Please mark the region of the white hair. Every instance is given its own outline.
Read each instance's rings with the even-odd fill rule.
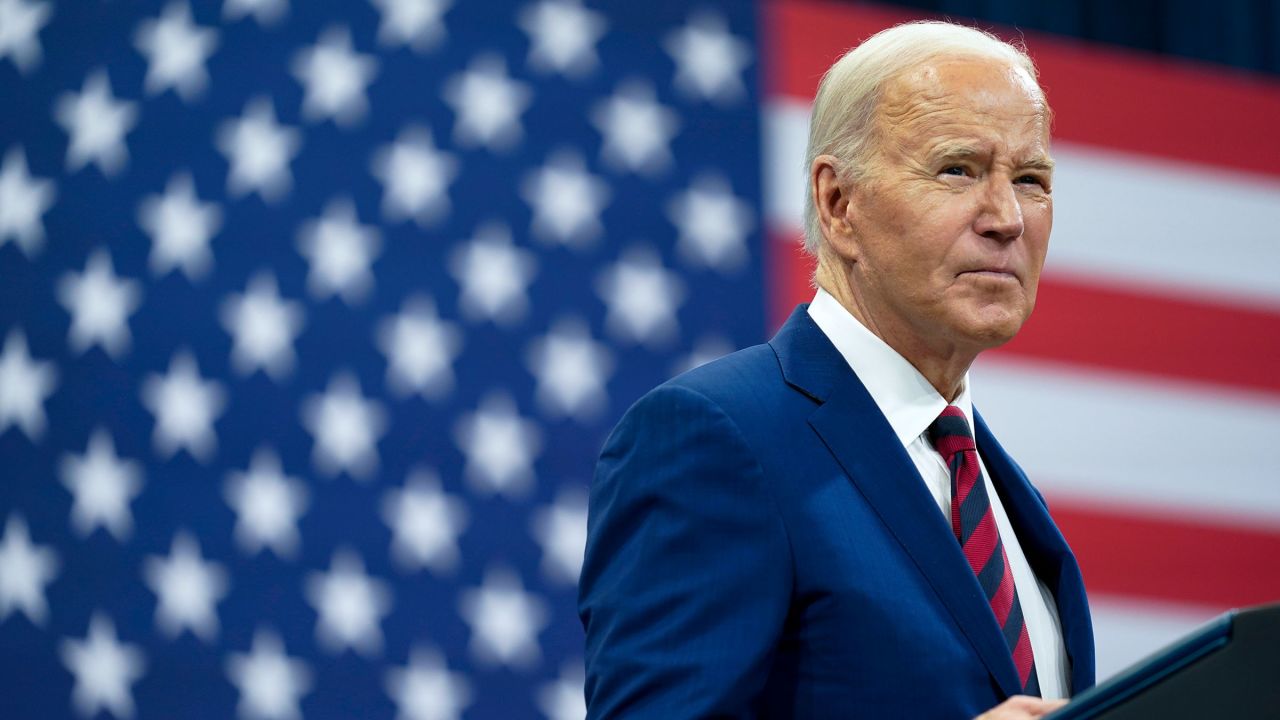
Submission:
[[[820,155],[832,155],[841,161],[837,173],[843,182],[865,179],[876,133],[875,114],[884,87],[900,73],[942,55],[990,58],[1007,62],[1026,71],[1034,81],[1037,77],[1036,66],[1024,50],[982,30],[941,21],[919,21],[899,25],[879,32],[847,52],[828,69],[820,82],[812,111],[805,163],[805,176],[808,184],[813,161]],[[804,210],[806,251],[817,256],[822,239],[811,187],[807,184]]]

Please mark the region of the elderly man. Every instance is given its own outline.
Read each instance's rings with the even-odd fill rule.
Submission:
[[[587,697],[590,717],[972,718],[1040,717],[1094,682],[1092,629],[1079,568],[1040,496],[973,409],[967,371],[979,353],[1012,339],[1032,310],[1052,223],[1049,109],[1029,57],[986,33],[945,23],[914,23],[881,32],[841,58],[821,81],[811,122],[806,247],[817,257],[816,297],[795,312],[769,344],[749,348],[677,378],[646,395],[624,416],[602,453],[591,495],[588,545],[580,589],[580,609],[587,635]]]

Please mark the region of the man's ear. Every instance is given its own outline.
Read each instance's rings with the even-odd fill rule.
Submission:
[[[848,260],[856,259],[856,245],[850,216],[851,189],[839,180],[837,168],[839,160],[832,155],[818,155],[810,167],[810,190],[820,229],[826,240],[826,246],[840,256]]]

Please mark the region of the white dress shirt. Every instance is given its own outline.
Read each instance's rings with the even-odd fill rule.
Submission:
[[[808,310],[810,316],[841,354],[866,388],[908,453],[949,525],[951,509],[951,482],[948,466],[926,437],[926,430],[949,404],[914,366],[863,325],[825,290],[819,289]],[[999,534],[1009,561],[1033,652],[1042,696],[1048,700],[1068,697],[1068,666],[1056,604],[1049,589],[1035,577],[1014,534],[1006,513],[979,453],[979,463]],[[952,404],[962,410],[972,432],[972,406],[970,380],[966,374],[961,392]]]

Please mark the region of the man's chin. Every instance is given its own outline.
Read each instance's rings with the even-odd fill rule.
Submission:
[[[1023,326],[1027,314],[1019,312],[1003,310],[993,313],[989,307],[986,312],[968,319],[963,325],[960,333],[976,351],[982,351],[1002,346],[1014,338]]]

